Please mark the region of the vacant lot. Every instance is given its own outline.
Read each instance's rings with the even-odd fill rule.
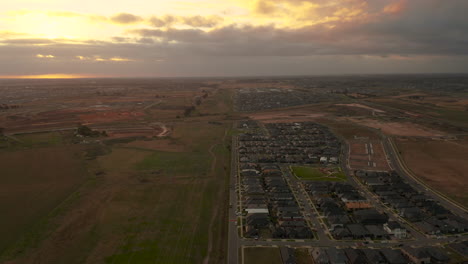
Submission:
[[[373,170],[380,171],[386,171],[390,170],[390,169],[385,153],[381,140],[348,140],[350,150],[349,163],[350,167],[353,169]]]
[[[468,155],[468,141],[465,140],[453,141],[417,140],[405,140],[401,139],[395,141],[400,152],[404,160],[410,169],[419,177],[435,189],[440,191],[451,197],[466,206],[468,205],[468,194],[466,191],[466,183],[468,179],[468,164],[465,159]]]
[[[244,248],[244,263],[247,264],[283,264],[279,248],[257,248],[253,247],[251,248]]]
[[[0,152],[0,166],[1,170],[0,177],[0,208],[2,208],[2,216],[0,220],[0,254],[9,245],[13,245],[20,237],[30,236],[39,222],[46,221],[49,214],[69,196],[85,181],[87,173],[77,154],[79,147],[68,148],[62,146],[4,152]],[[28,136],[28,145],[32,143],[32,138]]]
[[[310,167],[292,166],[291,168],[294,174],[299,178],[304,180],[323,181],[342,181],[346,180],[346,176],[339,168],[317,167]]]

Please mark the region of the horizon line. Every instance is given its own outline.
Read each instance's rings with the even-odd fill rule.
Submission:
[[[355,76],[381,76],[400,75],[404,76],[415,75],[468,75],[468,72],[415,72],[413,73],[362,73],[322,74],[296,74],[274,75],[240,75],[208,76],[210,75],[202,76],[117,76],[101,75],[79,74],[49,74],[27,75],[12,75],[0,76],[0,80],[28,80],[55,79],[59,80],[60,79],[160,79],[183,78],[265,78],[263,77],[272,78],[295,77],[310,77]]]

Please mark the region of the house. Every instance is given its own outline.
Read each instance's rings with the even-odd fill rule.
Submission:
[[[280,252],[283,264],[295,264],[296,262],[295,254],[294,253],[294,249],[286,247],[280,247]]]
[[[369,232],[363,225],[359,224],[349,224],[345,226],[349,231],[352,237],[356,239],[362,239],[366,237],[370,237],[371,235]]]
[[[268,208],[249,208],[244,210],[249,214],[261,213],[265,213],[268,214],[269,212]]]
[[[255,228],[264,228],[268,226],[270,222],[269,219],[269,215],[265,213],[256,213],[252,214],[248,214],[246,218],[246,224],[251,226]]]
[[[434,247],[428,247],[427,249],[426,247],[426,251],[429,255],[431,259],[431,263],[435,263],[440,264],[448,263],[450,261],[450,257],[446,255],[443,251],[438,248]]]
[[[382,226],[378,225],[365,225],[365,227],[369,232],[374,239],[380,239],[387,238],[388,236],[388,235],[384,230]]]
[[[402,253],[408,257],[413,263],[419,264],[423,264],[432,263],[430,262],[431,260],[430,255],[422,248],[414,248],[407,246],[406,246],[401,249]]]
[[[437,235],[441,233],[440,229],[439,229],[433,225],[427,222],[415,222],[417,223],[413,223],[417,228],[427,234],[432,235]]]
[[[353,201],[351,202],[345,202],[345,206],[347,210],[364,209],[372,208],[372,206],[369,202],[365,201]]]
[[[349,230],[345,228],[337,227],[332,232],[332,234],[334,238],[339,240],[346,239],[351,239],[353,238]]]
[[[398,239],[405,239],[407,236],[407,230],[401,226],[398,222],[392,221],[391,221],[384,224],[383,227],[384,230]]]
[[[351,248],[346,248],[345,250],[344,248],[345,255],[347,256],[348,262],[346,263],[351,264],[366,264],[368,263],[366,258],[365,256],[360,250]],[[371,264],[370,262],[369,264]]]
[[[315,264],[328,264],[330,263],[329,260],[326,250],[323,248],[314,248],[311,253],[313,259]]]
[[[331,248],[325,249],[328,256],[329,262],[331,264],[347,264],[347,258],[343,250],[341,249]]]
[[[368,263],[377,264],[382,264],[386,263],[386,262],[385,258],[381,255],[379,251],[374,249],[361,249],[366,258]]]
[[[359,210],[354,212],[354,217],[358,223],[365,224],[383,224],[387,222],[388,220],[388,216],[377,211],[378,210],[372,209],[365,209],[363,210]]]
[[[333,230],[338,227],[343,227],[347,224],[351,222],[351,221],[347,215],[335,215],[327,218],[329,226]]]
[[[406,264],[409,262],[408,261],[401,252],[400,250],[396,250],[388,248],[382,248],[384,249],[380,249],[380,253],[383,255],[386,260],[388,264]]]
[[[419,208],[415,207],[412,207],[408,208],[404,208],[399,212],[400,216],[401,216],[407,219],[412,222],[414,222],[422,220],[424,215],[423,214],[423,213]]]
[[[468,242],[464,241],[466,242],[464,242],[449,244],[450,249],[451,248],[460,254],[466,257],[468,256]]]

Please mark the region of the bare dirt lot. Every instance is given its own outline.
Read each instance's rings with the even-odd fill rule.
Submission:
[[[371,107],[361,104],[357,104],[353,103],[355,104],[335,104],[339,106],[356,107],[366,109],[372,111],[378,112],[380,113],[384,113],[385,111]]]
[[[260,121],[264,123],[269,123],[290,122],[297,122],[312,121],[322,117],[326,116],[326,113],[320,112],[315,109],[311,109],[308,107],[301,107],[299,108],[283,109],[279,110],[265,111],[258,113],[253,114],[249,116],[251,119]]]
[[[443,132],[438,131],[426,128],[416,124],[407,122],[386,122],[372,119],[368,119],[346,118],[349,120],[358,124],[381,130],[384,133],[390,135],[403,136],[426,137],[439,137],[445,135]]]
[[[435,189],[440,191],[466,206],[468,205],[468,194],[466,191],[466,183],[468,180],[468,164],[465,159],[468,155],[468,140],[448,141],[404,139],[400,139],[395,141],[400,152],[404,160],[410,169],[420,178]]]
[[[349,140],[350,149],[349,165],[353,169],[371,170],[380,171],[386,171],[390,170],[381,141],[377,140]]]

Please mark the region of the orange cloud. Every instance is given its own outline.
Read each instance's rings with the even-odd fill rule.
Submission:
[[[383,11],[384,13],[393,14],[401,13],[404,9],[406,9],[407,4],[407,0],[400,0],[400,1],[393,3],[390,4],[384,7]]]

